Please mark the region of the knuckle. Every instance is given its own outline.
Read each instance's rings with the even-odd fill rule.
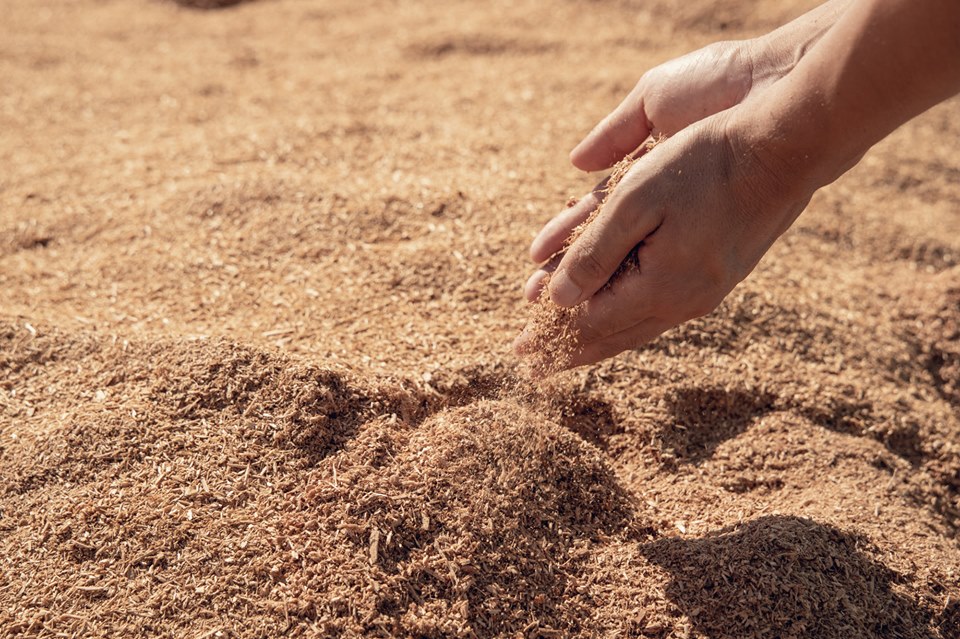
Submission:
[[[700,289],[691,299],[691,305],[689,311],[691,316],[690,319],[707,315],[713,312],[721,303],[729,289],[728,284],[728,278],[717,275],[704,281]]]
[[[586,321],[580,324],[577,328],[577,340],[583,344],[588,344],[594,342],[603,337],[604,333],[594,322]]]
[[[659,66],[642,73],[631,92],[632,96],[639,99],[642,96],[649,85],[656,80]]]
[[[675,324],[706,315],[714,311],[725,296],[730,279],[725,269],[715,260],[703,258],[691,263],[696,266],[694,271],[662,268],[654,272],[648,272],[654,290],[657,291],[655,308],[656,314]]]
[[[724,260],[714,256],[708,256],[704,258],[701,267],[701,279],[702,287],[707,291],[723,289],[729,280],[729,269]]]
[[[732,44],[732,42],[727,40],[722,40],[707,45],[701,50],[706,56],[717,59],[721,58],[726,54],[728,54]]]
[[[692,309],[695,318],[711,313],[720,303],[730,288],[731,277],[727,266],[721,259],[704,259],[702,266],[699,290],[693,298],[694,302]]]
[[[638,334],[624,336],[614,341],[611,345],[611,355],[615,355],[620,353],[638,348],[651,340],[647,336]]]
[[[572,268],[568,272],[571,278],[580,285],[593,284],[605,281],[609,274],[609,267],[604,259],[600,257],[601,251],[599,246],[595,243],[588,243],[577,252]]]

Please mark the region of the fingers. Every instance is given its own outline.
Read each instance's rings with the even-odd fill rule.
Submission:
[[[618,268],[626,255],[658,227],[661,219],[655,208],[638,201],[644,190],[624,183],[630,179],[629,174],[613,193],[602,211],[567,250],[549,284],[549,291],[552,301],[561,307],[572,307],[589,298],[608,282],[610,277]]]
[[[549,261],[542,266],[529,277],[524,287],[524,295],[527,300],[532,302],[537,300],[545,287],[547,277],[550,273],[554,272],[560,261],[562,255],[556,255]]]
[[[532,261],[540,263],[548,259],[563,249],[567,240],[575,228],[584,222],[599,205],[603,197],[606,179],[589,194],[572,206],[565,209],[546,224],[541,230],[531,244],[530,255]]]
[[[537,269],[528,279],[524,286],[524,296],[527,301],[532,302],[537,300],[545,287],[545,281],[549,273],[546,269]]]
[[[580,342],[587,344],[598,341],[628,329],[658,314],[664,301],[665,293],[655,282],[654,278],[636,269],[632,269],[621,274],[607,286],[585,302],[573,325]]]
[[[584,311],[578,318],[574,326],[579,344],[578,349],[562,367],[568,369],[594,363],[649,342],[677,323],[648,315],[658,308],[659,301],[654,292],[655,286],[635,272],[628,277],[619,278],[615,285],[599,293],[585,304]],[[513,349],[522,357],[531,355],[534,344],[533,335],[526,329],[514,340]]]
[[[563,368],[571,368],[596,362],[642,344],[653,339],[675,324],[656,315],[664,311],[663,304],[669,306],[673,298],[664,289],[663,281],[649,274],[643,274],[637,269],[622,274],[608,286],[584,303],[571,328],[577,336],[578,348],[569,362],[563,362]],[[538,297],[543,287],[543,281],[555,266],[556,259],[532,275],[527,284],[527,298],[532,301]],[[522,357],[531,355],[534,335],[526,329],[514,340],[513,349]]]
[[[622,102],[620,105],[597,125],[570,154],[572,164],[581,170],[592,171],[607,169],[637,149],[651,133],[652,126],[645,113],[643,93],[643,79]]]
[[[607,337],[601,340],[584,345],[568,362],[567,369],[594,363],[650,342],[664,332],[672,327],[672,323],[656,318],[650,318],[625,330]]]

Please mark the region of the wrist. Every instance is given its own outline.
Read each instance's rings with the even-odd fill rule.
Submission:
[[[749,176],[750,188],[762,196],[793,199],[808,197],[818,189],[832,181],[843,172],[843,162],[835,156],[830,144],[813,130],[805,129],[795,120],[781,117],[770,108],[768,99],[759,99],[730,110],[725,125],[727,138],[736,164],[744,175]]]
[[[828,95],[791,74],[756,100],[750,101],[730,110],[729,126],[731,142],[739,156],[756,165],[761,172],[766,173],[782,192],[799,196],[808,196],[818,189],[834,181],[858,162],[876,139],[870,130],[850,125],[848,115],[838,108]]]
[[[960,9],[956,3],[941,0],[918,7],[905,0],[873,0],[851,5],[795,67],[754,101],[746,102],[731,115],[742,146],[778,175],[789,176],[790,185],[814,190],[831,182],[859,161],[869,148],[911,118],[960,90],[960,76],[956,62],[960,49],[955,33],[960,21]]]
[[[775,81],[789,73],[799,62],[833,26],[850,5],[852,0],[830,0],[788,23],[772,31],[747,41],[748,47],[755,62],[756,78],[758,82]]]

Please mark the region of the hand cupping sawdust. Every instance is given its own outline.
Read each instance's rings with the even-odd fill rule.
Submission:
[[[567,368],[578,349],[579,333],[575,323],[583,309],[583,304],[570,308],[562,307],[553,302],[549,295],[541,294],[531,305],[528,321],[518,341],[520,354],[524,356],[528,365],[527,371],[530,376],[540,377],[555,374]],[[612,193],[634,165],[648,152],[663,141],[663,137],[647,141],[638,152],[627,157],[615,164],[602,186],[596,191],[601,198],[599,205],[569,236],[564,243],[563,248],[547,261],[547,265],[555,265],[566,251],[602,213]],[[618,269],[611,277],[607,285],[615,281],[630,269],[640,268],[634,250],[628,253]],[[544,292],[548,288],[550,275],[546,276],[542,284]],[[576,205],[578,199],[572,198],[567,204],[568,208]]]

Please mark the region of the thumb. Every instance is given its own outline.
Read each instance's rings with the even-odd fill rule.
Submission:
[[[593,171],[607,169],[637,149],[651,133],[652,126],[646,117],[643,94],[643,79],[636,86],[617,108],[601,121],[573,150],[570,155],[571,162],[578,168],[585,171]]]

